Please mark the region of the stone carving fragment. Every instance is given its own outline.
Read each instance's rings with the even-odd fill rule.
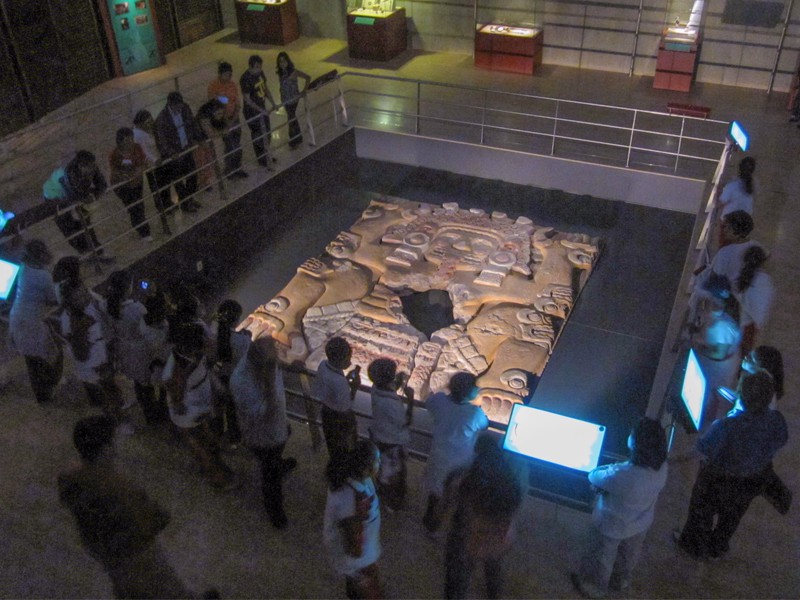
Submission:
[[[398,362],[398,369],[410,374],[408,384],[420,399],[446,388],[452,374],[464,370],[477,375],[480,389],[478,400],[493,420],[507,421],[512,405],[528,397],[530,377],[540,376],[557,339],[553,319],[566,319],[599,254],[598,241],[583,233],[560,232],[548,227],[540,227],[524,215],[513,219],[503,212],[461,207],[455,201],[438,206],[384,197],[371,202],[351,228],[338,234],[321,257],[307,259],[297,270],[297,274],[277,296],[254,311],[241,325],[255,336],[271,335],[278,341],[283,360],[304,360],[307,367],[315,370],[324,356],[324,345],[333,335],[345,337],[353,348],[353,363],[362,366],[362,383],[369,384],[365,369],[374,358],[387,357]],[[400,295],[444,289],[450,295],[455,324],[436,330],[428,340],[403,311]]]

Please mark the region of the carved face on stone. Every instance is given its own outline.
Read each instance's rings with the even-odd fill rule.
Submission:
[[[444,227],[436,232],[429,246],[424,254],[426,259],[434,264],[438,264],[444,261],[451,261],[477,268],[487,262],[488,258],[500,245],[499,241],[491,234],[454,227]]]
[[[360,240],[358,235],[347,232],[340,232],[334,240],[327,245],[326,250],[327,253],[337,258],[348,258],[352,256],[359,245]]]

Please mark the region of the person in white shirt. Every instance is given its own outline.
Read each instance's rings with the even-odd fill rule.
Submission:
[[[409,429],[413,412],[413,389],[404,386],[407,377],[405,373],[397,373],[397,362],[387,358],[379,358],[369,364],[367,372],[373,384],[371,392],[372,417],[371,436],[381,453],[381,465],[377,477],[378,488],[383,504],[391,511],[400,510],[403,506],[406,493],[406,447],[411,439]],[[402,398],[397,392],[402,389]]]
[[[428,494],[426,513],[423,518],[423,524],[429,533],[434,533],[439,529],[442,519],[440,506],[446,480],[453,471],[470,465],[474,456],[474,446],[479,433],[488,428],[489,421],[481,407],[471,404],[478,392],[475,375],[461,371],[452,376],[449,383],[449,394],[440,391],[426,399],[425,407],[431,413],[433,424],[431,448],[424,474],[424,481]]]
[[[775,295],[775,289],[770,275],[764,271],[763,267],[768,257],[766,252],[761,246],[752,246],[745,251],[742,258],[742,266],[733,286],[733,293],[740,306],[740,323],[743,333],[742,349],[744,354],[755,347],[758,333],[764,329],[768,323]]]
[[[24,356],[31,385],[38,403],[46,403],[52,400],[63,369],[63,355],[59,346],[47,321],[49,313],[57,303],[56,291],[53,279],[47,267],[52,261],[52,255],[43,241],[34,238],[26,244],[21,267],[16,284],[15,297],[9,315],[9,339],[11,347]]]
[[[146,110],[141,110],[136,113],[133,122],[133,128],[134,140],[142,149],[147,160],[147,167],[146,176],[156,208],[159,213],[162,226],[162,230],[165,235],[171,235],[171,230],[167,218],[168,210],[172,205],[169,179],[160,182],[157,176],[161,162],[160,156],[154,135],[155,123],[151,113]]]
[[[740,210],[744,211],[751,215],[753,214],[754,194],[755,188],[753,175],[756,167],[756,162],[754,158],[749,156],[742,159],[739,164],[739,177],[731,181],[725,185],[719,197],[719,202],[722,207],[720,218],[724,218],[728,214],[735,211]]]
[[[380,535],[380,504],[374,481],[380,462],[380,454],[376,446],[370,440],[358,440],[354,449],[342,457],[330,460],[326,473],[329,485],[324,517],[323,537],[330,561],[335,571],[346,578],[346,593],[348,598],[383,598],[377,564],[381,554]]]
[[[114,368],[108,348],[106,317],[100,303],[79,280],[65,280],[61,286],[61,296],[64,310],[61,315],[61,334],[68,344],[68,348],[73,359],[77,378],[82,382],[90,404],[100,407],[120,425],[123,420],[121,394],[114,377]],[[129,423],[120,430],[125,433],[133,433]]]
[[[170,418],[179,431],[184,441],[195,457],[205,478],[214,489],[229,490],[237,486],[233,471],[222,461],[219,439],[212,431],[210,423],[214,406],[214,394],[222,392],[222,385],[209,366],[203,351],[205,339],[202,326],[195,323],[183,323],[175,333],[175,346],[167,361],[162,376],[168,392]]]
[[[604,598],[609,588],[624,591],[630,587],[633,570],[637,563],[646,534],[653,521],[656,501],[667,480],[667,444],[665,432],[658,421],[643,417],[627,439],[631,455],[630,461],[602,466],[589,473],[589,481],[599,493],[592,516],[595,527],[591,544],[581,563],[579,572],[571,574],[573,584],[582,595],[589,598]]]
[[[250,344],[245,355],[238,363],[230,377],[229,386],[236,409],[243,442],[259,460],[262,474],[262,490],[264,506],[272,524],[276,529],[285,529],[288,524],[283,502],[282,479],[298,465],[296,459],[282,457],[289,434],[289,427],[286,414],[286,401],[282,369],[278,361],[274,338],[263,336]]]
[[[312,387],[312,393],[322,404],[322,427],[330,459],[333,460],[353,449],[357,438],[357,425],[353,407],[353,402],[360,383],[360,369],[358,365],[345,376],[344,370],[350,366],[352,353],[350,345],[343,337],[333,337],[326,343],[325,350],[327,359],[320,363]]]

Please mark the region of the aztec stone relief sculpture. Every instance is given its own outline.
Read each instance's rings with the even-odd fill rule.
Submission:
[[[503,213],[461,208],[453,202],[438,206],[397,199],[372,200],[358,221],[328,244],[324,256],[307,260],[297,270],[297,274],[275,298],[257,308],[242,324],[255,338],[269,334],[279,342],[286,361],[301,360],[314,371],[324,357],[324,345],[332,336],[346,337],[353,349],[353,364],[362,365],[362,383],[369,385],[365,369],[374,358],[387,357],[396,360],[420,400],[445,387],[452,374],[463,369],[477,375],[480,392],[477,399],[492,420],[507,422],[513,404],[524,401],[531,393],[530,384],[542,373],[561,329],[599,254],[598,240],[580,233],[565,233],[538,226],[526,217],[511,218]],[[404,311],[404,302],[410,295],[430,293],[433,289],[448,293],[453,315],[427,336],[414,323],[416,316]],[[437,300],[431,297],[430,313],[435,312]]]

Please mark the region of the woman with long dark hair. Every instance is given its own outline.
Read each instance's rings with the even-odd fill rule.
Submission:
[[[723,217],[731,212],[738,210],[743,210],[752,216],[753,212],[753,198],[755,190],[754,173],[756,165],[756,161],[753,157],[749,156],[742,159],[739,164],[738,171],[739,176],[725,185],[719,197],[719,202],[722,206],[721,217]]]
[[[599,494],[593,513],[595,529],[592,543],[581,564],[579,572],[572,574],[572,580],[577,590],[587,598],[604,598],[610,585],[615,590],[627,591],[631,583],[632,572],[637,563],[645,537],[653,521],[656,501],[667,480],[667,442],[665,433],[659,422],[645,417],[634,427],[628,439],[628,446],[631,453],[628,461],[599,467],[588,474],[589,481]]]
[[[276,529],[287,528],[288,520],[284,508],[282,482],[285,475],[297,466],[295,458],[283,458],[284,449],[289,436],[289,427],[286,414],[286,401],[282,370],[278,360],[274,338],[263,337],[250,344],[245,356],[237,365],[230,378],[230,388],[237,414],[243,442],[259,461],[262,475],[262,492],[264,505],[271,522]]]
[[[311,79],[309,75],[295,68],[287,52],[280,52],[277,57],[276,64],[276,72],[279,76],[280,88],[280,99],[287,113],[289,145],[292,149],[296,148],[303,140],[300,127],[296,115],[297,106]],[[305,83],[302,90],[299,89],[298,79],[303,79]]]
[[[765,272],[763,268],[768,256],[765,250],[760,245],[753,245],[745,250],[739,275],[733,287],[733,292],[740,305],[740,325],[743,332],[742,353],[746,355],[755,345],[758,334],[767,325],[775,295],[775,289],[770,275]]]

